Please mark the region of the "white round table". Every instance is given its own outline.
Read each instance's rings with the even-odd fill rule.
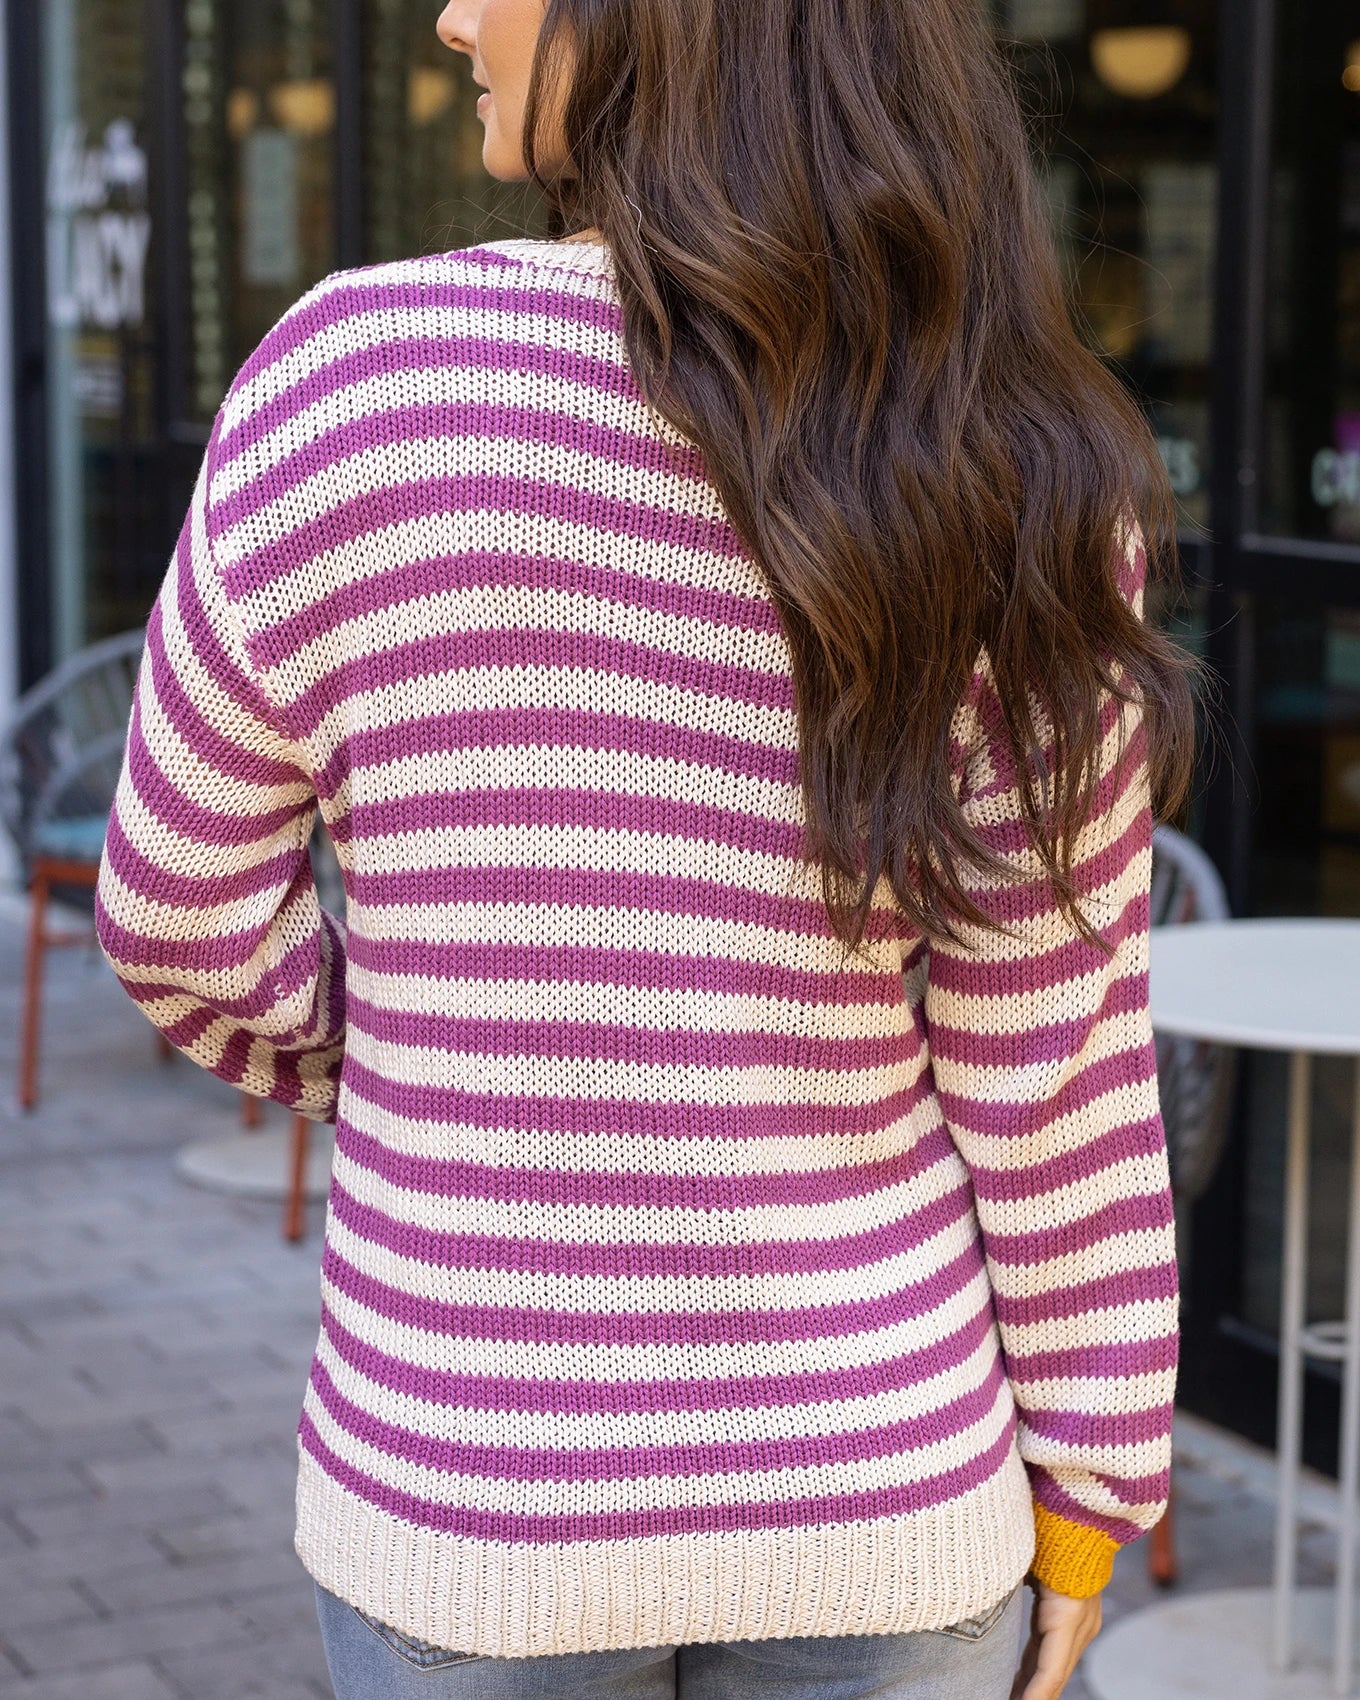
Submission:
[[[1206,1672],[1217,1666],[1219,1681],[1178,1691],[1231,1695],[1237,1700],[1324,1692],[1308,1671],[1296,1669],[1292,1642],[1304,1355],[1340,1360],[1343,1367],[1337,1579],[1332,1610],[1320,1616],[1316,1590],[1305,1590],[1302,1605],[1311,1644],[1330,1616],[1333,1694],[1353,1692],[1357,1488],[1360,1484],[1360,1078],[1353,1124],[1344,1319],[1304,1325],[1311,1058],[1316,1054],[1360,1055],[1360,920],[1249,918],[1152,928],[1150,947],[1150,998],[1153,1027],[1159,1033],[1290,1053],[1283,1247],[1278,1422],[1278,1488],[1270,1619],[1270,1665],[1253,1683],[1241,1670],[1244,1637],[1265,1642],[1260,1619],[1263,1590],[1234,1590],[1185,1599],[1130,1615],[1136,1619],[1166,1616],[1155,1644],[1170,1653],[1170,1641],[1182,1640],[1189,1663]],[[1126,1618],[1092,1645],[1093,1664],[1109,1667],[1109,1683],[1097,1681],[1103,1700],[1115,1700],[1131,1672],[1120,1632],[1138,1627]],[[1241,1594],[1243,1611],[1228,1610],[1230,1595]],[[1212,1644],[1222,1640],[1224,1659],[1216,1660]]]

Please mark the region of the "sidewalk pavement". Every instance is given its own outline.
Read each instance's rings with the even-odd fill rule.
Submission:
[[[232,1134],[241,1127],[240,1095],[179,1055],[158,1063],[153,1030],[123,992],[94,944],[48,952],[39,1105],[27,1114],[17,1109],[17,1046],[25,900],[0,894],[0,1700],[331,1700],[309,1578],[292,1548],[295,1430],[318,1324],[322,1205],[310,1203],[302,1242],[283,1241],[280,1204],[208,1192],[178,1177],[171,1162],[185,1141]],[[1181,1591],[1269,1584],[1272,1531],[1270,1458],[1190,1416],[1178,1416],[1175,1501]],[[1147,1581],[1147,1542],[1121,1549],[1104,1600],[1103,1625],[1166,1596]],[[1332,1483],[1309,1477],[1304,1504],[1319,1511],[1300,1539],[1299,1584],[1331,1581],[1336,1540],[1325,1520]],[[1064,1690],[1064,1700],[1092,1700],[1079,1670]],[[265,1105],[265,1125],[287,1125],[285,1110]]]

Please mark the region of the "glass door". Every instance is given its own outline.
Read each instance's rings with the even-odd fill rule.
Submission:
[[[160,233],[153,230],[146,131],[148,63],[144,0],[46,0],[38,14],[38,75],[41,115],[41,213],[43,234],[46,505],[50,666],[96,639],[144,621],[148,536],[155,531],[152,469],[159,443],[154,401],[157,359],[153,262]]]
[[[542,195],[528,184],[504,184],[488,176],[481,160],[483,126],[474,109],[478,92],[467,56],[448,49],[434,31],[440,8],[429,0],[362,0],[362,109],[363,263],[373,263],[438,252],[506,237],[547,235]]]

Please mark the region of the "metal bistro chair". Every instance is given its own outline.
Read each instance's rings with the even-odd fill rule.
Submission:
[[[1218,1166],[1225,1144],[1237,1072],[1236,1048],[1177,1036],[1155,1036],[1159,1092],[1173,1199],[1178,1215],[1206,1190]],[[1163,822],[1153,827],[1150,919],[1153,927],[1225,920],[1230,914],[1224,883],[1212,861],[1193,840]],[[1149,1533],[1148,1572],[1152,1582],[1165,1587],[1177,1579],[1171,1493],[1165,1514]]]
[[[18,698],[0,739],[0,815],[18,853],[30,900],[18,1101],[25,1110],[36,1105],[42,968],[47,947],[93,942],[94,928],[62,929],[47,926],[48,904],[58,889],[72,908],[88,906],[91,914],[107,821],[119,775],[145,630],[137,627],[93,644],[70,657]],[[170,1043],[158,1034],[163,1055],[170,1053]]]
[[[119,633],[79,650],[19,697],[0,734],[0,819],[15,845],[30,898],[19,1075],[19,1105],[26,1110],[36,1106],[43,961],[48,947],[95,943],[95,927],[53,928],[46,921],[53,892],[61,891],[73,908],[88,904],[91,917],[106,828],[119,777],[146,632],[142,626]],[[299,1238],[307,1119],[295,1115],[291,1190],[285,1205],[285,1237]],[[242,1113],[247,1128],[261,1123],[261,1100],[243,1092]],[[156,1032],[157,1050],[162,1061],[171,1058],[175,1049],[163,1033]]]

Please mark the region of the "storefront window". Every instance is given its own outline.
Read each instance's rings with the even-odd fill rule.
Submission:
[[[1209,406],[1217,192],[1217,0],[1172,0],[1150,6],[1142,0],[995,0],[992,16],[1018,78],[1079,315],[1089,344],[1115,367],[1151,418],[1186,525],[1208,526]]]
[[[1309,539],[1360,543],[1360,12],[1354,5],[1280,5],[1278,9],[1274,159],[1272,182],[1267,387],[1263,451],[1262,530]]]
[[[372,263],[467,246],[476,242],[547,233],[541,194],[526,184],[504,184],[489,176],[482,162],[483,125],[474,108],[478,92],[467,56],[448,49],[434,32],[439,8],[423,0],[367,0],[364,16],[364,146],[365,262]]]
[[[44,0],[41,16],[48,424],[50,591],[54,664],[83,645],[144,619],[142,558],[148,526],[145,494],[155,483],[146,475],[156,447],[152,395],[155,360],[149,260],[153,242],[144,126],[146,115],[145,8],[140,0]]]
[[[1255,677],[1253,770],[1242,778],[1250,787],[1254,825],[1249,912],[1256,915],[1360,915],[1360,608],[1317,606],[1291,598],[1260,599],[1255,603],[1252,669]],[[1245,1142],[1247,1230],[1243,1271],[1245,1320],[1273,1333],[1277,1325],[1283,1146],[1279,1131],[1285,1122],[1286,1060],[1274,1055],[1251,1057],[1248,1063]],[[1309,1304],[1312,1314],[1341,1315],[1346,1186],[1354,1067],[1347,1058],[1315,1061]]]
[[[308,287],[335,267],[334,202],[335,94],[328,0],[185,0],[182,84],[187,190],[189,392],[186,404],[198,422],[209,424],[232,377],[272,325]]]

